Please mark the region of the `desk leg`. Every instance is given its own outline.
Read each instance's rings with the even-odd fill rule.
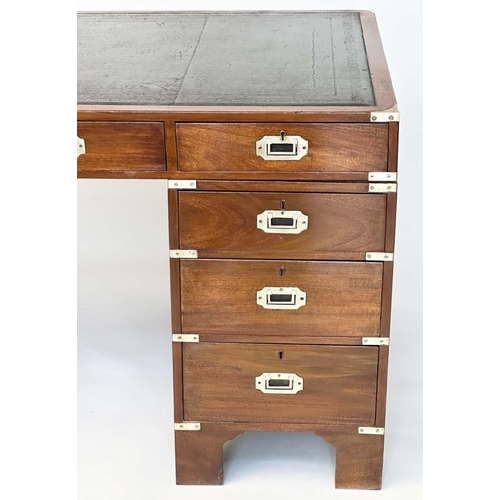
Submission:
[[[337,432],[333,433],[321,432],[316,433],[336,448],[336,462],[335,487],[341,489],[353,489],[376,490],[381,490],[383,461],[384,437],[373,435],[362,435],[358,434]]]
[[[237,430],[233,431],[202,424],[202,429],[199,431],[175,431],[176,475],[176,481],[178,485],[223,485],[223,446],[225,442],[232,439],[242,432]]]

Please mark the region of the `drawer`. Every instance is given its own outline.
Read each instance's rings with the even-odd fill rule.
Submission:
[[[305,423],[373,425],[375,416],[378,347],[243,344],[183,344],[184,419],[188,421]]]
[[[78,158],[78,170],[109,171],[119,172],[124,171],[166,171],[165,150],[165,139],[163,123],[141,122],[103,122],[79,121],[77,125],[77,136],[85,141],[85,154],[81,154]]]
[[[379,336],[380,326],[382,279],[383,264],[375,262],[336,262],[276,260],[212,260],[195,259],[180,261],[182,333],[209,333],[228,334],[336,336],[350,337]]]
[[[284,253],[311,252],[384,252],[386,195],[291,193],[244,193],[180,191],[179,199],[180,248],[203,250],[263,251]]]
[[[260,123],[240,124],[193,123],[195,124],[177,124],[178,170],[186,172],[205,172],[209,171],[228,172],[248,171],[253,172],[361,172],[387,171],[388,132],[387,124],[298,124],[282,123],[264,124]],[[285,138],[300,137],[308,142],[308,153],[300,159],[290,151],[280,152],[279,139],[263,147],[262,151],[274,147],[278,150],[271,159],[266,160],[257,155],[256,142],[267,136],[280,137],[281,130],[285,132]],[[303,146],[299,145],[296,152],[301,153]]]

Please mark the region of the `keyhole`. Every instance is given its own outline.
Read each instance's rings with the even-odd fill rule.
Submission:
[[[284,277],[285,275],[286,269],[283,267],[281,267],[279,272],[280,276],[280,277]]]
[[[284,199],[282,199],[280,203],[280,207],[282,211],[286,210],[286,200]]]
[[[286,135],[285,131],[282,130],[280,133],[281,139],[283,142],[285,139],[285,135]]]
[[[281,361],[282,360],[284,356],[284,352],[280,350],[278,353],[278,357]]]

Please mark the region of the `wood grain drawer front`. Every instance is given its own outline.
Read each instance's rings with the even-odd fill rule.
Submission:
[[[355,172],[387,171],[388,135],[388,125],[362,124],[298,124],[282,123],[264,124],[260,123],[238,124],[193,123],[195,124],[177,124],[178,170],[186,172],[216,171],[223,172],[248,171],[255,172]],[[299,136],[308,141],[308,154],[299,160],[280,161],[266,160],[256,155],[256,142],[266,136],[280,136],[280,131],[285,131],[287,136]]]
[[[182,328],[183,333],[208,333],[229,334],[339,336],[347,337],[378,336],[380,331],[382,276],[383,263],[348,262],[233,260],[209,260],[198,259],[180,261]],[[305,293],[304,305],[296,309],[278,309],[266,308],[257,303],[258,297],[257,292],[266,287],[283,288],[285,297],[290,291],[285,288],[296,288]],[[274,301],[286,300],[276,291],[277,297],[269,297]]]
[[[148,171],[166,171],[165,152],[165,139],[163,123],[149,122],[101,122],[79,121],[77,127],[77,135],[85,141],[85,154],[78,156],[78,170],[109,171],[119,172],[124,171],[130,172],[137,171],[143,172]]]
[[[188,421],[203,421],[305,423],[373,425],[375,416],[378,347],[278,345],[246,344],[183,344],[184,419]],[[295,394],[268,394],[256,389],[256,378],[264,373],[289,373],[301,376],[303,389]]]
[[[253,193],[179,192],[180,248],[203,250],[265,251],[285,253],[310,252],[351,252],[384,251],[386,195],[290,193]],[[267,232],[271,217],[266,216],[262,217],[265,228],[258,228],[259,220],[258,215],[268,211],[276,211],[281,215],[283,204],[286,210],[283,215],[288,218],[283,222],[291,224],[278,229],[280,233]],[[307,216],[307,221],[298,222],[297,226],[308,227],[299,233],[286,233],[295,230],[294,226],[295,220],[290,215],[295,216],[294,212],[300,212]],[[272,221],[282,222],[279,217],[272,217]]]

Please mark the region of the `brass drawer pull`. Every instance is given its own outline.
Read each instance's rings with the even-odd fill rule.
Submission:
[[[308,154],[308,141],[299,136],[287,136],[285,132],[282,130],[280,136],[265,136],[256,142],[256,155],[266,160],[299,160]]]
[[[295,394],[303,389],[303,378],[302,378],[295,374],[285,373],[263,373],[263,374],[255,378],[255,388],[266,394]]]
[[[294,234],[298,234],[307,229],[308,227],[308,216],[299,211],[289,210],[290,211],[280,210],[266,210],[257,216],[257,228],[267,233]]]
[[[290,310],[298,309],[306,304],[306,293],[296,287],[265,287],[257,292],[257,304],[266,309],[292,309]]]

